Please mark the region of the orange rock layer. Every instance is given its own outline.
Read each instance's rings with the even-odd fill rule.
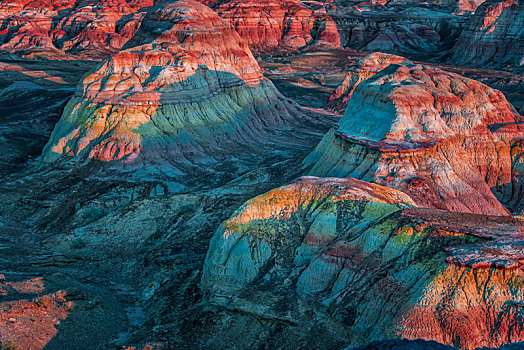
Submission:
[[[61,321],[65,319],[73,308],[73,303],[65,300],[67,295],[64,291],[44,294],[44,282],[41,278],[19,281],[7,281],[4,275],[0,274],[0,294],[8,297],[10,301],[0,302],[0,345],[6,349],[22,349],[37,350],[44,349],[49,341],[55,336],[58,331],[56,327]]]

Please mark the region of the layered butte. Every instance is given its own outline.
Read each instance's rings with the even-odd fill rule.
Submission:
[[[500,69],[509,66],[522,66],[522,9],[517,0],[492,1],[474,0],[417,2],[401,0],[397,1],[338,1],[270,0],[252,1],[230,0],[200,0],[217,11],[222,18],[229,22],[254,51],[261,54],[283,53],[300,49],[311,50],[345,46],[370,52],[377,50],[416,57],[443,59],[451,54],[453,63],[480,66],[490,63]],[[120,49],[137,31],[147,10],[154,5],[166,1],[110,0],[14,0],[0,0],[0,49],[27,56],[62,58],[100,59]],[[472,20],[469,15],[476,10]]]
[[[201,283],[211,303],[239,313],[285,325],[286,335],[298,343],[306,342],[312,347],[339,348],[364,344],[370,341],[390,338],[427,339],[468,349],[485,346],[494,346],[524,340],[524,321],[520,312],[524,299],[521,268],[524,255],[522,245],[523,221],[517,218],[458,213],[418,208],[406,193],[353,179],[323,178],[306,177],[257,197],[247,202],[222,224],[212,239],[204,266]]]
[[[103,58],[108,54],[119,50],[133,35],[138,29],[146,9],[153,5],[153,0],[140,1],[132,0],[85,0],[81,1],[63,0],[34,1],[28,0],[18,0],[16,1],[0,1],[0,48],[28,56],[42,56],[54,58],[74,57],[87,58]]]
[[[357,85],[392,64],[414,64],[411,61],[403,57],[379,52],[375,52],[361,59],[354,67],[350,68],[343,81],[331,95],[325,107],[330,110],[340,114],[343,114],[352,95]]]
[[[486,66],[515,70],[519,72],[524,72],[524,4],[518,0],[490,0],[483,3],[477,10],[472,19],[462,33],[452,51],[451,61],[456,64],[470,65],[475,67]]]
[[[7,1],[0,1],[0,48],[25,55],[37,55],[56,58],[70,57],[93,58],[103,58],[108,54],[119,50],[137,31],[147,10],[153,6],[154,0],[141,1],[131,0],[57,0],[37,1],[25,0]],[[325,47],[340,47],[340,39],[336,26],[323,5],[310,6],[299,0],[277,1],[273,0],[253,1],[212,1],[201,2],[213,7],[222,17],[232,24],[254,51],[269,52],[276,50],[292,50],[308,46]],[[154,3],[171,2],[177,1],[157,1]]]
[[[190,173],[195,174],[195,169],[213,168],[225,170],[229,165],[233,172],[273,156],[278,158],[287,151],[303,150],[305,144],[312,144],[311,136],[321,131],[308,129],[308,120],[291,101],[286,100],[262,74],[247,45],[229,24],[204,5],[191,1],[178,1],[157,6],[147,14],[139,31],[123,50],[106,59],[85,76],[63,114],[43,152],[42,160],[44,164],[71,160],[76,161],[96,160],[130,168],[154,164],[171,176],[178,176]]]
[[[392,65],[357,85],[343,117],[304,161],[311,175],[322,176],[355,177],[401,190],[411,196],[418,205],[455,211],[485,214],[508,214],[506,210],[491,191],[496,193],[512,210],[519,212],[523,211],[521,167],[522,161],[522,117],[516,114],[501,92],[492,89],[481,83],[449,72],[418,65]]]
[[[334,47],[340,47],[340,38],[335,23],[326,12],[325,6],[318,4],[314,6],[308,6],[305,2],[298,0],[269,0],[249,1],[237,0],[221,1],[211,0],[206,2],[224,19],[233,25],[236,30],[246,41],[253,51],[264,53],[280,50],[285,50],[303,48],[307,46]]]

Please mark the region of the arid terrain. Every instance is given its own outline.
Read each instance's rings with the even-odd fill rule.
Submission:
[[[0,0],[0,344],[2,349],[338,349],[524,349],[524,6],[520,0],[460,0],[419,2],[402,0],[200,0]]]

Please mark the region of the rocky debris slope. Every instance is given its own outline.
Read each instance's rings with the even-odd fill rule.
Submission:
[[[145,10],[153,5],[153,0],[140,1],[134,0],[85,0],[81,1],[63,0],[46,0],[42,1],[22,0],[11,1],[3,0],[0,4],[0,48],[26,56],[43,56],[53,58],[75,57],[86,58],[103,58],[109,53],[119,50],[134,34],[138,29]]]
[[[16,170],[25,169],[32,167],[33,157],[37,157],[41,154],[42,148],[46,143],[53,128],[60,117],[63,108],[72,94],[72,91],[63,89],[57,90],[47,90],[36,84],[27,82],[17,82],[3,89],[0,93],[0,113],[2,117],[0,123],[0,152],[3,156],[0,165],[0,178]],[[39,104],[41,108],[35,109],[35,104]],[[41,104],[42,100],[46,100],[47,104]]]
[[[520,341],[524,338],[524,321],[519,311],[524,298],[521,273],[523,220],[507,216],[488,216],[418,208],[407,195],[399,191],[353,179],[322,178],[306,177],[248,201],[220,226],[211,241],[204,266],[201,283],[211,303],[224,309],[284,324],[289,337],[301,337],[297,334],[322,334],[321,340],[310,339],[309,347],[320,341],[324,347],[359,346],[369,341],[388,338],[429,339],[467,349],[483,346],[499,346],[504,343]]]
[[[106,59],[85,76],[63,114],[43,152],[42,161],[46,164],[72,160],[79,162],[94,160],[109,162],[119,168],[150,170],[155,171],[161,168],[163,175],[179,179],[190,173],[194,181],[195,174],[221,172],[229,176],[271,157],[278,159],[287,152],[304,152],[325,128],[323,124],[303,114],[298,106],[281,95],[269,80],[265,79],[247,45],[227,22],[221,19],[211,10],[200,3],[189,1],[161,4],[148,13],[139,31],[123,50]]]
[[[283,1],[269,0],[254,1],[231,0],[227,1],[206,1],[223,19],[229,22],[247,43],[254,52],[265,53],[281,50],[292,50],[308,46],[325,47],[340,47],[340,38],[335,24],[331,18],[326,12],[325,6],[308,6],[305,2],[298,0],[287,0]]]
[[[522,131],[522,117],[516,113],[500,91],[494,90],[479,82],[445,71],[418,65],[392,65],[359,84],[355,89],[343,117],[304,161],[311,175],[321,176],[353,177],[399,189],[408,194],[421,206],[464,212],[502,215],[508,212],[495,197],[492,191],[515,212],[523,211],[522,192],[522,142],[524,135]]]
[[[374,75],[391,64],[412,64],[414,63],[404,57],[379,52],[375,52],[360,60],[355,66],[351,68],[346,75],[344,80],[331,95],[328,102],[325,107],[330,110],[340,114],[343,114],[352,95],[357,85],[368,78]]]
[[[524,72],[524,4],[518,0],[488,0],[477,9],[472,19],[462,33],[452,51],[451,61],[455,64],[468,65],[478,67],[483,67],[487,66]]]

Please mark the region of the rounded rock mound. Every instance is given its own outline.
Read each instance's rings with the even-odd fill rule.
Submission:
[[[492,191],[515,212],[523,211],[521,167],[523,130],[522,117],[515,112],[502,93],[474,80],[441,70],[418,65],[392,65],[357,85],[343,117],[305,160],[305,166],[309,168],[309,174],[319,176],[354,177],[398,189],[408,194],[421,206],[464,212],[501,215],[509,213],[494,195]]]
[[[204,5],[193,1],[186,0],[158,5],[147,14],[139,31],[126,45],[125,49],[106,59],[85,76],[63,114],[43,152],[42,164],[70,161],[82,162],[92,160],[108,162],[116,167],[132,169],[154,166],[168,176],[179,177],[189,174],[244,171],[250,165],[272,157],[277,159],[287,152],[303,152],[305,145],[311,146],[324,127],[303,114],[298,106],[281,95],[269,80],[265,79],[247,45],[229,24]]]
[[[524,340],[524,320],[519,312],[524,297],[520,267],[524,252],[521,247],[524,224],[520,218],[449,212],[416,207],[410,197],[399,191],[353,179],[304,177],[291,184],[271,191],[248,201],[220,226],[211,241],[204,265],[201,284],[211,304],[245,316],[246,322],[257,322],[261,319],[284,324],[286,340],[298,343],[306,341],[313,348],[338,348],[363,345],[372,340],[399,338],[432,340],[466,349],[473,349],[484,346],[496,347],[502,344]]]

